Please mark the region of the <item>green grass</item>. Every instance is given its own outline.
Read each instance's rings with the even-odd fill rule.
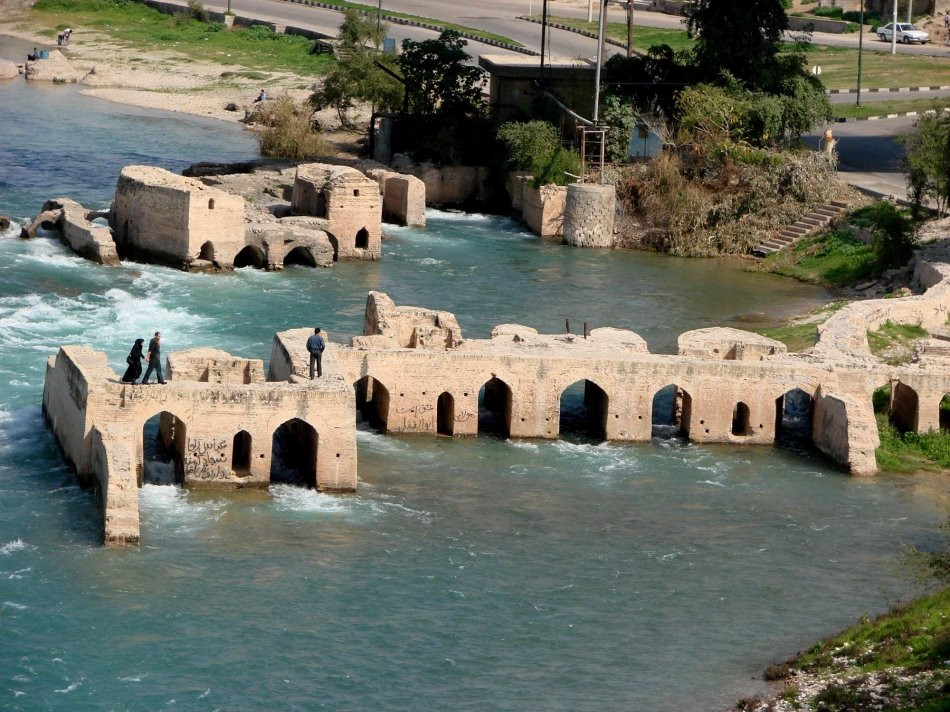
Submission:
[[[515,46],[523,46],[518,42],[505,36],[471,27],[428,17],[392,11],[383,7],[384,14],[421,23],[437,25],[447,29],[452,29],[479,37],[509,44]],[[377,6],[351,2],[347,0],[323,0],[324,2],[345,8],[352,8],[371,15],[375,16],[378,10]]]
[[[243,66],[256,71],[284,71],[307,75],[323,74],[334,60],[326,55],[310,55],[311,40],[298,36],[278,34],[263,26],[228,30],[222,24],[201,22],[181,16],[172,17],[130,0],[37,0],[33,8],[34,17],[41,22],[55,27],[67,22],[74,28],[89,29],[105,34],[117,43],[139,50],[174,50],[193,60],[211,61],[222,64]]]
[[[950,612],[950,588],[916,599],[872,620],[866,618],[832,638],[825,640],[788,662],[790,666],[815,675],[824,676],[825,684],[813,701],[817,708],[829,712],[853,712],[885,709],[889,712],[947,712],[950,708],[947,687],[950,683],[950,674],[943,662],[950,658],[950,628],[947,623]],[[871,695],[862,678],[866,673],[883,673],[883,688]],[[903,668],[903,674],[922,673],[910,684],[900,679],[896,668]],[[796,690],[792,685],[782,694],[785,699],[790,699]],[[877,693],[889,700],[884,705]]]
[[[901,365],[909,362],[914,348],[918,340],[929,336],[929,332],[925,329],[918,325],[897,323],[887,321],[876,330],[867,332],[867,339],[871,353],[886,363],[893,365]]]
[[[950,74],[950,58],[925,57],[901,53],[900,48],[897,55],[875,51],[864,51],[862,57],[862,87],[869,88],[948,84]],[[811,45],[806,54],[808,67],[819,65],[822,69],[821,80],[828,89],[855,88],[857,79],[857,65],[858,51],[851,48]],[[634,48],[645,51],[655,44],[668,44],[676,51],[692,47],[693,42],[684,30],[651,28],[634,26]],[[551,17],[550,21],[597,33],[597,23],[571,18]],[[626,24],[622,22],[608,22],[606,35],[621,42],[626,42]],[[879,42],[874,34],[864,38],[869,43]]]
[[[950,98],[942,99],[919,99],[884,101],[863,101],[862,106],[858,107],[854,103],[844,104],[832,104],[834,115],[839,118],[861,118],[869,116],[878,116],[893,113],[917,112],[921,114],[929,110],[941,110],[946,107],[950,107]]]
[[[790,352],[800,352],[815,345],[818,337],[817,328],[833,314],[848,303],[846,300],[839,300],[822,306],[812,312],[804,318],[797,318],[780,326],[754,330],[758,333],[785,343]]]
[[[812,283],[823,283],[841,287],[850,286],[875,276],[880,273],[872,247],[856,239],[846,229],[822,233],[803,239],[793,247],[767,256],[762,262],[763,270]]]
[[[875,453],[878,467],[885,472],[905,473],[923,470],[934,471],[944,471],[950,468],[950,432],[945,430],[922,433],[909,432],[901,434],[884,413],[876,413],[880,440],[880,444]]]
[[[687,36],[686,30],[654,28],[634,25],[634,48],[645,52],[652,46],[660,44],[668,44],[676,51],[691,48],[695,42]],[[548,22],[562,24],[569,27],[595,33],[598,33],[598,23],[573,18],[549,16]],[[608,37],[626,44],[627,34],[627,26],[625,22],[608,22],[606,33]],[[535,15],[532,19],[541,20],[541,15]]]

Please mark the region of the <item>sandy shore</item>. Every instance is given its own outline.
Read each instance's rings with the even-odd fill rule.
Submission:
[[[266,89],[271,98],[286,94],[299,102],[306,100],[312,91],[313,79],[288,72],[262,72],[252,67],[197,61],[172,50],[130,52],[128,48],[114,44],[107,35],[79,27],[74,29],[70,45],[60,49],[71,65],[83,75],[80,85],[82,94],[105,100],[148,109],[158,109],[212,118],[233,123],[241,122],[261,89]],[[0,33],[41,46],[50,46],[50,37],[40,33],[44,28],[30,24],[27,13],[0,1]],[[336,111],[327,110],[315,116],[328,131],[327,139],[333,144],[342,147],[354,144],[359,135],[340,131]],[[239,74],[250,71],[267,77],[250,79]],[[231,103],[237,110],[226,110]]]

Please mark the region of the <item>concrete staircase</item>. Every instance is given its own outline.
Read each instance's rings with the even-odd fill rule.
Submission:
[[[847,210],[849,206],[846,202],[835,200],[810,212],[791,225],[784,228],[779,232],[752,250],[752,254],[761,257],[779,251],[797,244],[800,240],[826,227],[837,217]]]

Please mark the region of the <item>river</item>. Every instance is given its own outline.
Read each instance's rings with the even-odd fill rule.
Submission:
[[[897,562],[904,544],[933,542],[950,490],[939,476],[851,478],[813,454],[769,448],[699,446],[658,438],[648,444],[610,445],[588,441],[524,442],[495,439],[396,438],[359,430],[359,493],[336,497],[282,485],[267,492],[201,493],[148,483],[141,491],[142,546],[135,550],[104,550],[93,498],[75,484],[42,420],[40,406],[45,362],[61,343],[89,343],[120,368],[132,339],[162,329],[167,350],[208,345],[267,359],[274,331],[320,322],[335,340],[359,332],[367,289],[385,290],[398,302],[454,311],[467,336],[484,337],[495,323],[515,322],[558,331],[565,321],[636,329],[656,351],[672,352],[679,331],[714,324],[743,325],[810,308],[828,297],[822,290],[771,276],[745,273],[735,260],[679,260],[651,254],[576,250],[540,241],[504,218],[431,211],[426,230],[387,227],[381,262],[267,273],[246,269],[228,275],[191,275],[155,266],[100,267],[79,259],[52,239],[20,240],[13,228],[0,239],[0,707],[13,710],[269,709],[502,710],[716,710],[763,685],[752,678],[770,661],[917,591]],[[255,155],[254,137],[233,126],[95,101],[68,87],[32,87],[18,81],[0,83],[0,213],[25,221],[47,198],[67,194],[94,208],[107,206],[121,165],[140,162],[180,169],[195,160],[241,160]]]

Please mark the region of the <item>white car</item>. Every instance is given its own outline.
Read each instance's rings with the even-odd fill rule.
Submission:
[[[906,44],[910,44],[914,42],[918,42],[923,45],[930,41],[930,37],[927,32],[917,29],[913,24],[903,23],[898,23],[896,37],[898,42],[902,42]],[[892,38],[894,23],[890,23],[876,30],[880,40],[890,42]]]

